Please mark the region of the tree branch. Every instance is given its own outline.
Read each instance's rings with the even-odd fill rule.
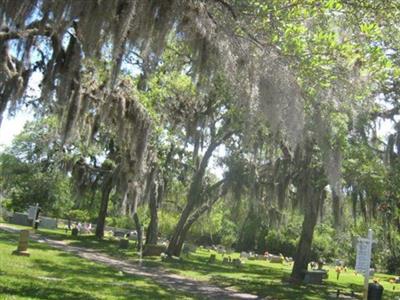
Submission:
[[[49,27],[46,27],[42,28],[30,28],[25,30],[19,31],[9,31],[8,28],[3,29],[0,33],[0,42],[4,41],[16,39],[21,39],[40,35],[45,36],[51,36],[52,32],[50,28]]]

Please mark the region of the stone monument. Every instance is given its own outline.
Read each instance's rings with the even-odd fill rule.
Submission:
[[[28,248],[29,234],[29,230],[21,230],[19,239],[18,248],[14,251],[11,253],[14,255],[26,256],[30,256],[30,254],[27,250]]]

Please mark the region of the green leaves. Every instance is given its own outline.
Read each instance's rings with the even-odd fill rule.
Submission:
[[[340,0],[329,0],[325,2],[325,8],[329,10],[340,10],[344,7],[343,6]]]

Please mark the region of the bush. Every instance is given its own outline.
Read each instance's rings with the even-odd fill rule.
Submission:
[[[106,218],[106,222],[107,226],[115,227],[119,228],[130,229],[136,229],[136,227],[133,218],[132,218],[128,216],[121,216],[119,217],[108,217]]]
[[[87,222],[89,219],[89,214],[87,211],[83,210],[75,209],[77,210],[72,210],[67,214],[67,218],[71,220],[83,222]]]
[[[159,234],[164,237],[169,238],[171,237],[177,223],[179,219],[179,215],[166,211],[162,211],[159,215]]]
[[[296,239],[294,239],[285,235],[278,231],[272,230],[266,235],[265,242],[266,250],[271,253],[277,254],[281,253],[285,256],[289,256],[293,257],[295,253],[297,245],[297,243]]]

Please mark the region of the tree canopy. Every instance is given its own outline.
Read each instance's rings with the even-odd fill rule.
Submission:
[[[102,237],[107,214],[112,211],[133,216],[138,232],[145,218],[138,208],[147,203],[150,217],[146,241],[157,242],[158,210],[163,202],[163,212],[177,223],[170,235],[168,255],[180,255],[184,241],[213,207],[221,208],[221,201],[232,210],[218,215],[230,216],[224,229],[227,235],[236,233],[237,248],[258,247],[259,235],[275,241],[280,235],[269,232],[280,224],[289,232],[288,215],[302,213],[304,217],[296,251],[293,278],[299,280],[313,252],[312,243],[314,230],[324,221],[323,214],[329,211],[333,216],[331,224],[339,233],[341,226],[348,226],[350,206],[356,233],[359,211],[365,225],[372,220],[388,231],[387,240],[394,252],[399,250],[395,234],[400,228],[398,172],[400,141],[398,76],[400,72],[398,48],[400,43],[397,22],[400,12],[400,1],[295,0],[291,1],[265,0],[152,0],[24,1],[0,0],[0,121],[6,110],[13,112],[23,105],[32,106],[40,121],[17,138],[12,149],[1,155],[2,183],[17,208],[30,196],[13,194],[9,179],[13,178],[18,191],[27,190],[20,185],[19,169],[28,168],[38,182],[49,180],[42,171],[50,167],[74,188],[78,198],[88,197],[91,191],[98,203],[97,236]],[[385,141],[378,136],[376,123],[390,119],[395,129]],[[225,153],[217,162],[225,171],[221,179],[213,175],[210,166],[216,159],[219,148]],[[28,90],[36,83],[41,93],[33,96]],[[54,129],[51,135],[45,130],[49,121]],[[240,219],[241,229],[229,221]],[[71,205],[76,209],[82,209],[79,201]],[[41,195],[49,191],[45,189],[36,191]]]

